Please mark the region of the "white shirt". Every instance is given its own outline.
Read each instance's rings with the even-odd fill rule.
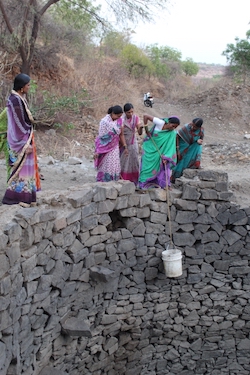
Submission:
[[[165,121],[159,118],[155,117],[153,118],[153,122],[155,126],[155,131],[161,131],[164,125],[165,125]]]

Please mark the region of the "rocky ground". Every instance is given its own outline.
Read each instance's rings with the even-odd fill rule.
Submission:
[[[194,117],[203,117],[204,121],[205,135],[202,159],[202,167],[206,169],[228,172],[230,190],[234,192],[234,201],[238,204],[245,207],[250,207],[250,141],[245,134],[250,133],[250,122],[248,123],[250,108],[249,98],[250,88],[236,89],[236,94],[231,85],[227,88],[213,89],[208,92],[191,97],[175,103],[166,103],[162,98],[155,98],[155,103],[152,109],[145,108],[138,99],[137,112],[141,118],[144,112],[161,117],[168,115],[178,115],[181,120],[181,125],[191,121]],[[96,173],[93,166],[93,141],[98,129],[98,121],[90,117],[81,120],[81,124],[72,131],[70,137],[64,134],[57,134],[54,129],[37,130],[36,138],[39,154],[39,162],[44,180],[42,180],[42,190],[38,195],[38,199],[50,191],[60,191],[76,185],[80,186],[88,182],[94,182]],[[5,190],[6,172],[3,158],[0,162],[0,195],[3,196]],[[233,94],[229,95],[230,89]]]

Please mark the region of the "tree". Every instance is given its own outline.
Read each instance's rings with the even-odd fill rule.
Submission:
[[[146,49],[147,53],[152,60],[159,59],[167,61],[171,61],[180,62],[181,60],[182,55],[181,52],[173,48],[166,46],[160,46],[160,48],[157,44],[153,44],[146,47]]]
[[[100,18],[97,18],[97,14],[100,10],[101,6],[94,7],[88,0],[61,0],[55,4],[55,6],[50,8],[48,14],[44,19],[41,29],[41,33],[39,43],[40,45],[41,39],[43,43],[49,42],[52,47],[53,44],[54,51],[57,51],[64,56],[64,47],[67,52],[65,53],[71,56],[72,59],[82,56],[87,56],[89,51],[88,47],[93,46],[93,40],[99,33],[100,26],[102,26],[104,21]]]
[[[182,56],[181,52],[173,48],[166,46],[158,47],[157,43],[146,47],[146,52],[153,64],[155,69],[155,73],[158,78],[162,77],[168,79],[176,75],[180,71],[181,57]]]
[[[167,61],[178,62],[180,62],[181,61],[182,53],[174,48],[172,48],[167,46],[164,46],[160,47],[160,52],[161,58]]]
[[[80,0],[7,0],[0,0],[0,10],[7,29],[17,53],[19,53],[22,61],[21,68],[21,72],[29,74],[34,55],[35,47],[39,34],[39,30],[42,18],[49,8],[60,2],[64,2],[65,6],[72,5],[67,9],[73,11],[77,8],[92,15],[98,22],[105,24],[105,20],[99,15],[97,11],[93,11],[91,2]],[[119,22],[125,21],[126,19],[132,21],[139,17],[146,20],[152,19],[152,9],[163,9],[169,0],[126,0],[106,0],[109,7],[109,11],[113,11]]]
[[[233,71],[238,75],[242,76],[245,81],[246,77],[250,72],[250,41],[249,43],[250,35],[250,30],[246,33],[247,39],[244,39],[240,40],[239,38],[235,38],[235,45],[231,43],[232,44],[227,44],[227,47],[225,51],[223,51],[222,55],[226,57]]]
[[[120,56],[124,66],[128,70],[129,74],[133,75],[135,77],[139,77],[147,75],[145,74],[151,75],[154,70],[153,64],[152,63],[149,59],[143,52],[143,51],[133,44],[127,44],[123,49],[121,52]]]
[[[194,76],[198,74],[199,68],[198,64],[195,63],[191,58],[187,58],[186,60],[182,62],[182,69],[186,76]]]
[[[54,8],[53,6],[51,12],[55,20],[63,22],[64,24],[72,27],[77,30],[88,29],[92,30],[97,25],[97,12],[99,12],[102,6],[93,7],[89,1],[85,0],[59,0]],[[100,17],[98,20],[101,24],[103,21]],[[92,16],[95,14],[95,17]]]
[[[130,42],[130,36],[126,33],[115,31],[108,31],[106,35],[104,37],[101,46],[105,53],[106,54],[110,56],[115,56],[115,57],[119,56],[124,47]]]
[[[7,12],[7,4],[4,5],[2,0],[0,0],[0,10],[2,14],[8,30],[12,37],[19,53],[22,61],[21,72],[29,74],[32,61],[33,60],[35,44],[38,36],[39,27],[41,18],[48,9],[51,6],[61,0],[49,0],[41,6],[38,5],[36,0],[22,0],[18,1],[19,18],[20,22],[18,25],[15,20],[10,19],[12,15]]]

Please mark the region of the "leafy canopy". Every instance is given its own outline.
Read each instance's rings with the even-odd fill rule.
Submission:
[[[61,22],[68,26],[72,26],[75,30],[87,29],[91,30],[97,26],[97,20],[93,16],[93,14],[97,14],[100,10],[101,6],[94,7],[90,1],[84,0],[60,0],[55,6],[51,8],[51,12],[53,15],[56,21]]]
[[[101,49],[103,50],[105,54],[111,56],[118,57],[125,46],[130,43],[130,34],[125,31],[121,32],[111,30],[106,33],[106,34],[103,38],[101,45]]]
[[[154,67],[152,63],[149,58],[145,55],[143,51],[133,44],[127,44],[123,49],[121,52],[120,57],[125,68],[128,70],[129,74],[133,75],[134,77],[138,77],[146,75],[151,75],[154,71]]]
[[[243,39],[235,38],[235,44],[231,43],[226,45],[228,46],[227,47],[225,51],[223,51],[222,55],[226,57],[232,69],[236,74],[237,75],[243,76],[245,78],[250,72],[250,30],[246,32],[247,39]]]
[[[186,60],[182,62],[182,69],[186,76],[195,76],[199,72],[199,68],[198,64],[193,61],[193,59],[189,58],[186,59]]]

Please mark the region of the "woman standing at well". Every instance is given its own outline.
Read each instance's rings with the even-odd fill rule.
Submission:
[[[191,169],[199,169],[200,165],[202,152],[202,148],[204,136],[203,119],[201,118],[195,118],[189,123],[185,125],[177,131],[176,143],[177,149],[177,155],[178,161],[176,165],[173,169],[171,178],[172,182],[175,182],[175,179],[182,176],[184,169],[190,168]]]
[[[147,136],[144,138],[142,146],[142,154],[139,181],[139,187],[142,189],[147,189],[153,187],[159,187],[163,189],[170,185],[171,168],[176,165],[176,132],[174,131],[180,124],[179,118],[175,116],[171,116],[168,118],[160,118],[145,114],[143,119]],[[148,131],[147,124],[148,121],[154,122],[152,128]]]
[[[100,121],[99,128],[99,132],[97,137],[95,141],[95,166],[97,170],[97,175],[96,180],[99,182],[103,182],[116,181],[120,179],[121,169],[119,150],[119,144],[120,140],[125,145],[125,141],[123,133],[122,121],[121,117],[123,113],[122,107],[118,105],[109,108],[108,112],[104,118]]]
[[[133,182],[137,185],[138,184],[139,170],[139,151],[138,144],[136,136],[136,131],[140,136],[142,133],[142,129],[143,129],[140,125],[140,120],[138,116],[134,112],[134,106],[130,103],[126,103],[124,106],[124,113],[122,117],[123,121],[123,129],[125,140],[125,142],[120,149],[121,173],[121,178]]]
[[[36,192],[40,187],[40,182],[37,168],[37,164],[32,123],[34,122],[25,97],[29,90],[30,86],[30,78],[28,75],[20,73],[15,77],[13,89],[7,101],[7,113],[8,121],[7,138],[10,150],[11,174],[7,182],[8,186],[2,201],[5,204],[19,204],[25,207],[36,203]]]

